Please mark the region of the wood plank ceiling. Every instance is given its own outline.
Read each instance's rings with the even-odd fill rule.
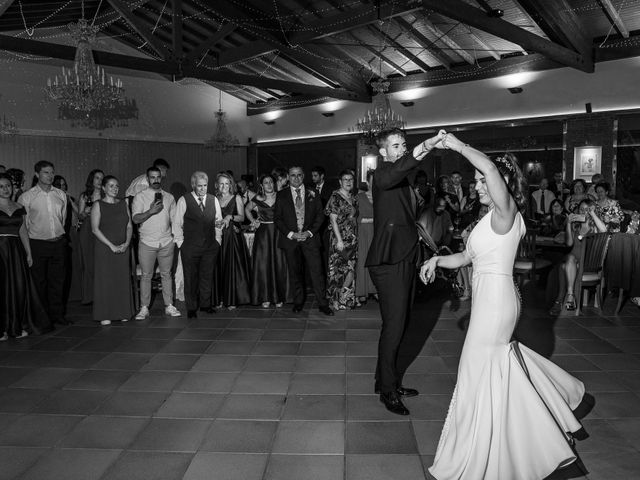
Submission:
[[[249,115],[276,108],[292,108],[337,99],[369,102],[371,97],[370,82],[382,76],[390,78],[392,91],[462,82],[525,71],[567,67],[593,73],[596,62],[640,55],[640,0],[211,0],[0,0],[0,57],[8,57],[73,60],[75,49],[66,26],[84,16],[100,28],[100,39],[124,43],[134,54],[124,55],[94,49],[95,60],[102,65],[156,73],[172,81],[195,77],[247,102]]]

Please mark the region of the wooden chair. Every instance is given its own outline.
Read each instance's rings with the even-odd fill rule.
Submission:
[[[551,263],[549,260],[537,257],[536,239],[537,231],[529,228],[520,243],[519,248],[514,265],[514,276],[517,276],[518,285],[521,285],[521,281],[523,277],[534,280],[538,271],[551,267]]]
[[[594,307],[601,309],[603,300],[604,282],[603,268],[609,243],[611,237],[609,233],[598,233],[585,236],[581,241],[586,242],[578,260],[578,268],[574,290],[576,301],[576,307],[575,314],[579,315],[581,311],[581,307],[588,305],[588,292],[583,296],[583,290],[588,287],[595,287]]]

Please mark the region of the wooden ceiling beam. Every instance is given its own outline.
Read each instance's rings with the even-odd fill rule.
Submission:
[[[509,41],[532,51],[539,53],[556,62],[589,73],[594,71],[593,55],[583,55],[563,46],[545,39],[517,26],[499,18],[490,17],[481,9],[473,7],[461,0],[449,0],[445,2],[438,0],[421,0],[424,8],[440,14]]]
[[[423,20],[425,27],[431,34],[437,38],[456,54],[469,64],[476,64],[476,59],[471,55],[456,42],[447,34],[443,32],[424,16]]]
[[[183,56],[183,23],[182,0],[172,0],[172,42],[174,58],[181,59]]]
[[[592,57],[593,44],[592,40],[585,35],[584,29],[578,17],[574,12],[572,7],[567,0],[557,0],[550,2],[543,0],[516,0],[516,4],[542,29],[552,42],[558,42],[566,47],[571,48],[585,57]]]
[[[424,71],[428,71],[432,68],[405,47],[390,36],[378,28],[370,24],[367,29],[382,40],[386,44],[393,48],[410,61]]]
[[[160,40],[155,37],[150,28],[137,18],[125,3],[121,0],[107,0],[114,10],[116,10],[133,29],[152,47],[161,58],[168,59],[171,57],[171,53],[165,45]]]
[[[181,70],[178,62],[160,61],[144,58],[93,50],[95,62],[104,67],[115,67],[173,76],[175,78],[181,74],[186,77],[192,77],[197,79],[274,89],[289,92],[326,96],[332,98],[359,101],[368,101],[358,93],[342,88],[330,88],[257,76],[236,74],[232,72],[211,70],[201,67],[190,67],[186,66]],[[75,58],[76,48],[71,46],[55,44],[4,35],[0,35],[0,49],[27,54],[56,58],[71,61]]]
[[[191,62],[199,60],[202,55],[236,30],[236,25],[227,22],[224,26],[223,24],[220,29],[212,34],[205,40],[189,52],[185,58],[185,62]]]
[[[373,54],[375,59],[379,59],[393,68],[397,72],[402,76],[406,76],[407,72],[401,67],[392,61],[384,55],[383,51],[379,51],[375,49],[358,38],[353,33],[349,32],[348,35],[352,38],[357,42],[358,42],[359,46],[366,49]],[[377,75],[382,75],[382,72],[377,72]]]
[[[0,17],[4,14],[9,7],[14,3],[14,0],[0,0]]]
[[[449,71],[451,68],[451,61],[439,47],[420,32],[410,23],[402,17],[397,17],[395,20],[401,28],[426,50],[439,62]]]
[[[611,0],[599,0],[600,3],[604,11],[618,31],[619,34],[624,38],[629,38],[629,32],[618,12],[611,2]]]

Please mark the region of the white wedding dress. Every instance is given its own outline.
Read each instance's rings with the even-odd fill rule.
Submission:
[[[520,312],[520,296],[513,283],[512,270],[519,242],[526,230],[522,216],[518,213],[510,231],[503,235],[496,234],[491,227],[492,209],[474,228],[468,239],[467,250],[473,262],[473,299],[470,322],[459,365],[457,382],[430,473],[438,480],[536,480],[545,478],[558,468],[577,460],[564,432],[576,432],[582,427],[572,412],[580,403],[584,394],[584,385],[556,365],[521,344],[510,341]],[[518,357],[518,347],[522,354],[526,372]]]

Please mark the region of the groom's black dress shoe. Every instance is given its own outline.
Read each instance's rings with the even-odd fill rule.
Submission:
[[[397,392],[392,392],[388,393],[380,393],[380,401],[385,405],[386,409],[395,414],[404,416],[409,415],[409,411],[404,405]]]
[[[303,309],[303,305],[301,304],[294,304],[292,311],[295,313],[298,313],[302,311]]]
[[[401,386],[396,389],[397,394],[400,396],[409,397],[413,397],[419,395],[419,394],[418,390]],[[376,384],[375,388],[375,392],[376,394],[380,394],[381,393],[380,389]]]
[[[323,313],[328,316],[334,316],[334,312],[327,306],[320,306],[319,309],[320,312]]]

